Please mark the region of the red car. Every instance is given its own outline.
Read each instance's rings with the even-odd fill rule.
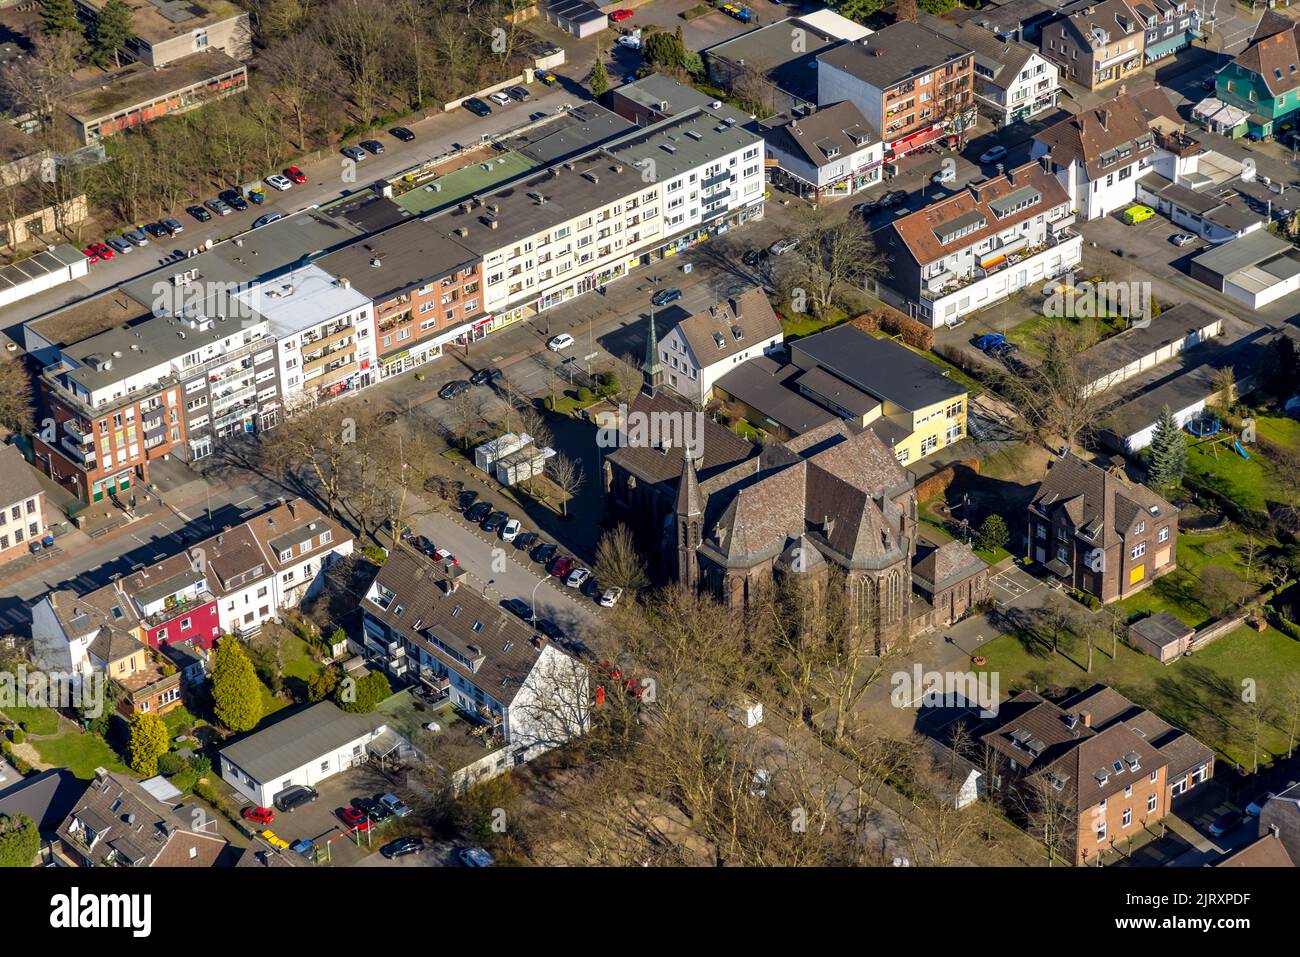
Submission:
[[[609,16],[610,21],[617,23],[632,17],[635,13],[630,9],[619,9],[612,12]]]
[[[350,806],[340,809],[339,816],[348,827],[355,830],[363,831],[368,831],[371,825],[370,819],[363,811],[358,808]]]
[[[306,176],[297,166],[292,166],[283,170],[283,174],[294,183],[300,185],[306,183]]]
[[[562,556],[556,560],[551,570],[552,575],[559,578],[563,578],[575,567],[576,562],[574,558],[569,556]]]
[[[259,806],[248,806],[243,809],[241,813],[244,818],[249,821],[261,825],[269,825],[274,821],[275,817],[274,811],[268,808]]]
[[[99,258],[98,254],[93,247],[89,247],[83,250],[83,253],[87,258],[90,264],[94,264],[98,262]]]
[[[105,260],[111,260],[114,256],[114,252],[110,247],[103,243],[95,243],[90,247],[96,252],[100,259]]]

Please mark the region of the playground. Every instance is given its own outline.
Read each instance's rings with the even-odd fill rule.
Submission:
[[[1243,441],[1243,437],[1212,413],[1189,421],[1185,427],[1188,437],[1188,474],[1228,498],[1243,509],[1267,514],[1270,504],[1289,500],[1288,477],[1282,464],[1273,462],[1263,447],[1251,441]],[[1258,417],[1255,421],[1256,434],[1273,445],[1300,448],[1300,423],[1286,417]]]

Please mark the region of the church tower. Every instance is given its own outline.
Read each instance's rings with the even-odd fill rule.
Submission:
[[[650,397],[654,397],[662,385],[663,379],[663,369],[658,355],[657,334],[653,309],[652,309],[648,325],[648,331],[645,356],[642,366],[643,382],[642,393]]]
[[[680,479],[675,512],[676,522],[677,576],[678,581],[692,588],[698,588],[700,583],[699,560],[697,550],[702,540],[702,530],[704,518],[704,504],[694,463],[688,449],[683,449],[684,463]]]

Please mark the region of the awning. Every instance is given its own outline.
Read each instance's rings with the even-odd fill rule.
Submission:
[[[1046,563],[1046,568],[1054,574],[1061,577],[1069,577],[1072,571],[1068,564],[1058,558],[1054,558]]]
[[[1191,44],[1194,39],[1198,38],[1198,33],[1189,30],[1174,35],[1167,39],[1146,46],[1145,50],[1147,63],[1151,62],[1169,55],[1180,49]]]
[[[942,125],[936,125],[908,136],[896,141],[886,148],[894,153],[895,157],[905,155],[933,141],[941,138],[945,132]]]

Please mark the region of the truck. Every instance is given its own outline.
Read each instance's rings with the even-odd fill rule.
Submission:
[[[732,4],[725,4],[722,8],[723,12],[743,23],[750,23],[755,19],[755,15],[748,7]]]

